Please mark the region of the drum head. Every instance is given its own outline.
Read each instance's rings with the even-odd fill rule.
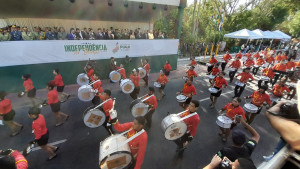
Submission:
[[[145,69],[141,67],[139,67],[138,70],[139,70],[139,74],[140,78],[144,78],[145,77],[147,73]]]
[[[217,125],[223,128],[230,128],[232,123],[232,120],[226,116],[218,116],[217,119],[216,124],[217,122]]]
[[[235,71],[237,69],[233,68],[229,68],[229,71]]]
[[[90,85],[85,85],[81,86],[78,90],[78,98],[82,101],[90,101],[95,97],[95,93],[90,91],[92,90],[92,87]]]
[[[89,80],[88,76],[84,73],[82,73],[78,75],[77,78],[77,84],[80,85],[80,86],[89,84]]]
[[[83,115],[83,119],[84,123],[87,127],[94,128],[101,126],[104,122],[106,117],[105,115],[102,111],[98,109],[90,110],[94,108],[93,107],[88,107],[90,108],[86,109]]]
[[[178,102],[184,102],[189,98],[187,96],[183,95],[177,95],[176,98]]]
[[[160,86],[162,85],[158,82],[154,82],[154,86],[158,88],[162,87]]]
[[[208,78],[210,79],[214,79],[216,77],[213,75],[209,75]]]
[[[239,81],[236,81],[235,84],[239,86],[243,87],[245,84]]]
[[[144,103],[139,100],[134,100],[131,104],[131,112],[134,117],[143,116],[145,116],[147,114],[148,110],[148,106]]]
[[[121,77],[120,73],[116,71],[112,71],[109,76],[111,81],[114,82],[119,82],[121,78]]]
[[[128,79],[124,79],[126,80],[122,80],[121,84],[120,82],[120,86],[121,88],[123,93],[128,94],[132,93],[135,87],[132,81]]]
[[[180,119],[182,118],[175,114],[171,114],[166,117],[165,117],[161,123],[161,126],[164,133],[166,139],[169,140],[175,140],[181,137],[185,134],[187,130],[187,126],[184,121],[180,121]]]
[[[252,104],[248,103],[246,104],[245,104],[243,108],[247,111],[245,112],[256,113],[258,111],[258,107]]]
[[[219,91],[215,88],[212,87],[208,89],[210,93],[217,93]]]

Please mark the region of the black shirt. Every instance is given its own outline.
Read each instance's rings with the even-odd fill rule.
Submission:
[[[234,161],[239,158],[246,158],[250,159],[251,155],[257,144],[258,143],[254,140],[250,139],[249,141],[245,143],[242,147],[236,147],[232,146],[228,147],[224,147],[216,154],[222,158],[226,157],[233,162]]]

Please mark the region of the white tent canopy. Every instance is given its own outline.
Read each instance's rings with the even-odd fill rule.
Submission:
[[[247,29],[243,29],[238,31],[230,33],[224,35],[224,37],[230,38],[243,39],[261,39],[262,37],[262,36],[251,31]]]
[[[291,39],[291,36],[288,35],[278,30],[272,32],[280,35],[284,38],[281,39]]]
[[[256,30],[251,31],[261,36],[262,39],[268,39],[269,38],[267,34],[263,31],[259,29],[254,29]]]
[[[265,35],[266,35],[267,39],[284,39],[282,38],[284,37],[279,34],[269,31],[264,31]]]

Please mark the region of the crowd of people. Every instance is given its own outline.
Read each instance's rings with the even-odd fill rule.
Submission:
[[[33,27],[32,33],[27,27],[23,27],[12,25],[0,29],[0,41],[5,41],[38,40],[98,40],[121,39],[167,39],[167,34],[159,30],[155,31],[151,30],[142,30],[138,28],[134,30],[124,29],[115,29],[111,26],[109,29],[103,28],[98,28],[96,31],[91,28],[82,28],[84,29],[76,28],[71,28],[70,31],[66,31],[63,27],[46,27],[42,28],[37,26],[38,27]]]

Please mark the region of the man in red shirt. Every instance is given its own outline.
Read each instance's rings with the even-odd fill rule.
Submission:
[[[20,152],[16,150],[9,149],[5,151],[0,150],[0,155],[4,155],[5,156],[0,159],[0,163],[1,169],[28,169],[28,163],[25,157]]]
[[[281,60],[279,64],[278,62],[273,68],[273,72],[275,72],[274,79],[272,84],[272,88],[274,85],[281,76],[282,78],[285,73],[287,69],[285,62],[285,60]]]
[[[103,126],[107,131],[109,135],[115,134],[114,133],[114,131],[112,129],[110,113],[109,113],[112,109],[113,111],[113,100],[111,96],[111,91],[106,89],[107,90],[104,90],[103,94],[100,94],[99,96],[103,102],[107,100],[108,101],[103,104],[101,110],[102,108],[102,110],[105,114],[106,118],[105,119],[105,123],[104,121]],[[110,99],[109,101],[108,99]]]
[[[256,115],[260,114],[261,110],[262,110],[263,104],[265,101],[270,107],[271,105],[271,103],[270,96],[264,92],[268,89],[268,86],[261,86],[258,91],[254,91],[251,96],[244,97],[245,100],[251,98],[252,98],[251,104],[252,104],[258,107],[258,111],[256,113],[252,113],[246,112],[246,119],[248,124],[250,125],[253,121]]]
[[[130,169],[141,169],[143,163],[147,145],[148,137],[148,136],[145,130],[143,133],[142,130],[144,127],[146,123],[146,119],[144,117],[140,116],[139,116],[135,118],[133,122],[126,123],[120,124],[116,118],[112,119],[114,128],[117,130],[115,131],[121,132],[125,131],[130,130],[127,134],[128,139],[129,138],[133,136],[139,132],[142,132],[142,134],[141,134],[129,142],[128,144],[131,150],[132,158],[133,156],[134,160],[131,164],[129,168]]]
[[[45,118],[44,117],[41,113],[41,111],[40,109],[36,107],[31,107],[28,113],[29,118],[33,119],[32,128],[33,132],[35,136],[35,140],[30,142],[32,144],[36,144],[38,145],[51,156],[46,160],[51,160],[57,156],[56,151],[60,148],[58,147],[53,146],[49,144],[48,145],[49,133],[49,132],[46,126]]]
[[[153,87],[149,87],[149,89],[147,95],[143,98],[145,99],[147,97],[152,96],[145,101],[145,102],[148,106],[149,104],[149,109],[148,113],[144,116],[147,121],[145,127],[146,130],[149,130],[151,128],[152,124],[152,116],[155,111],[155,110],[157,107],[157,99],[155,95],[155,91]]]
[[[186,72],[186,77],[191,78],[193,80],[194,77],[197,77],[197,74],[194,70],[195,67],[194,66],[190,66],[189,70]]]
[[[169,76],[170,72],[172,69],[170,64],[168,60],[166,60],[166,62],[163,68],[163,70],[166,76]],[[197,64],[197,63],[196,62],[196,64]]]
[[[168,82],[168,78],[167,77],[164,73],[165,72],[161,70],[160,73],[160,75],[156,81],[157,82],[161,84],[161,87],[159,89],[159,93],[161,94],[161,98],[157,100],[163,99],[162,98],[166,95],[165,94],[163,91],[165,87]]]
[[[226,116],[230,118],[233,122],[231,125],[231,128],[225,129],[220,127],[221,133],[218,134],[222,137],[222,141],[225,142],[227,141],[227,137],[229,136],[231,129],[235,127],[236,126],[236,122],[235,124],[234,121],[236,117],[236,115],[238,115],[242,116],[243,119],[245,119],[245,114],[243,108],[240,106],[241,100],[240,98],[234,98],[232,102],[233,103],[229,103],[221,109],[218,113],[220,116],[223,110],[224,112],[226,109]]]
[[[139,95],[140,87],[140,83],[139,85],[140,78],[136,70],[137,69],[133,69],[132,74],[131,72],[130,78],[133,83],[135,87],[132,93],[130,93],[130,95],[134,100],[137,99],[138,93]]]
[[[117,71],[120,73],[121,77],[121,79],[126,79],[126,71],[123,65],[124,64],[120,64],[120,67],[117,67]]]
[[[263,56],[259,56],[261,57],[256,60],[256,64],[253,68],[252,71],[253,75],[256,75],[259,69],[265,62],[265,59],[264,61]]]
[[[273,56],[275,55],[272,54],[271,56],[266,58],[265,61],[270,64],[274,64],[275,60]]]
[[[196,62],[194,57],[191,57],[191,61],[189,66],[193,66],[196,67],[197,66],[197,62]]]
[[[146,71],[146,75],[143,79],[145,82],[145,86],[148,86],[148,80],[150,72],[150,66],[148,62],[148,59],[145,59],[143,64],[142,65],[143,67]]]
[[[252,58],[251,56],[250,58],[249,58],[244,62],[244,66],[246,67],[250,67],[249,68],[253,66],[255,63]]]
[[[213,68],[215,64],[219,63],[218,62],[217,59],[215,59],[214,53],[209,60],[209,62],[207,62],[211,65],[207,67],[207,71],[208,73],[206,74],[209,74]]]
[[[210,75],[213,75],[215,78],[220,72],[219,67],[218,69],[219,64],[215,64],[214,68],[210,71],[212,72],[208,72],[212,74]],[[210,84],[212,85],[212,83],[213,79],[209,79]]]
[[[276,74],[274,73],[272,68],[273,64],[270,64],[270,65],[262,70],[262,75],[267,77],[270,79],[266,81],[264,79],[264,85],[268,86],[269,81],[272,83],[274,75]],[[260,88],[262,85],[263,80],[261,78],[258,82],[258,87]]]
[[[87,73],[87,75],[90,81],[91,81],[95,80],[93,79],[94,69],[93,69],[91,64],[88,64],[85,69]]]
[[[282,60],[288,60],[288,55],[287,57],[288,53],[286,50],[282,56],[281,55]]]
[[[35,102],[36,90],[31,79],[30,80],[31,75],[29,74],[24,74],[22,77],[22,78],[24,81],[23,85],[25,89],[25,94],[26,92],[28,97],[31,101],[33,106],[35,106]]]
[[[103,92],[102,83],[97,73],[94,73],[93,76],[94,81],[93,82],[94,84],[92,86],[95,93],[96,93],[93,99],[92,98],[92,103],[96,106],[100,104],[100,99],[99,95]]]
[[[12,133],[11,134],[10,136],[15,136],[20,133],[20,132],[23,128],[23,125],[20,124],[14,121],[15,113],[15,112],[12,108],[11,102],[9,99],[5,99],[5,97],[7,94],[6,92],[2,91],[0,91],[0,125],[6,124],[10,129]]]
[[[232,57],[227,50],[226,55],[223,56],[223,60],[226,62],[222,62],[221,67],[222,67],[222,71],[224,71],[226,66],[230,59],[231,61]]]
[[[55,80],[55,84],[57,87],[57,91],[59,96],[59,100],[62,102],[65,102],[70,96],[70,95],[64,92],[63,93],[64,87],[65,86],[61,75],[60,73],[59,75],[59,68],[58,70],[57,68],[53,70],[53,74],[55,75],[54,82]]]
[[[239,58],[240,60],[242,57],[242,51],[240,49],[239,53],[236,54],[235,59]]]
[[[287,94],[291,91],[290,90],[285,84],[285,81],[284,80],[280,80],[282,81],[278,81],[280,82],[274,86],[272,90],[272,94],[277,97],[282,98],[284,94],[284,90],[285,92],[286,90]]]
[[[187,130],[185,134],[180,138],[173,141],[176,143],[177,147],[176,152],[178,152],[180,156],[183,155],[184,150],[186,149],[188,145],[193,139],[197,133],[197,129],[200,122],[200,118],[198,114],[195,115],[190,117],[184,120],[184,121],[187,126]],[[189,105],[188,107],[188,111],[180,115],[181,117],[182,118],[191,114],[196,113],[198,109],[200,104],[199,101],[195,100],[192,100]]]
[[[68,120],[69,117],[70,116],[60,111],[60,104],[61,104],[58,98],[58,92],[54,89],[55,85],[55,83],[52,79],[47,85],[48,95],[48,104],[50,105],[51,109],[54,114],[56,118],[56,126],[59,126],[63,124],[62,115],[66,121],[67,120]]]
[[[259,56],[259,52],[256,52],[253,56],[253,58],[258,59],[260,55]]]
[[[286,64],[287,70],[295,70],[296,65],[293,58],[290,58]]]
[[[226,72],[223,72],[219,73],[219,76],[215,78],[212,85],[210,86],[212,86],[218,90],[218,92],[216,93],[211,93],[210,98],[210,99],[212,103],[210,104],[211,108],[214,108],[215,105],[219,96],[221,95],[223,88],[224,88],[228,85],[224,77],[225,73]]]
[[[230,83],[232,82],[235,75],[238,70],[241,66],[241,61],[240,63],[239,57],[235,57],[237,58],[231,63],[229,67],[231,67],[235,69],[234,71],[229,71]]]
[[[195,95],[196,95],[196,90],[193,84],[192,85],[192,80],[193,79],[189,78],[184,85],[184,87],[181,92],[177,92],[177,94],[181,94],[180,93],[186,96],[187,97],[189,98],[185,101],[187,102],[180,102],[179,105],[185,109],[187,108],[187,107],[190,103],[192,99],[192,96]]]
[[[240,80],[239,81],[245,85],[241,86],[237,84],[236,85],[234,91],[235,94],[233,98],[238,97],[240,97],[244,90],[246,86],[246,84],[249,80],[250,79],[254,80],[254,79],[250,72],[250,67],[247,68],[243,70],[245,71],[241,73],[236,76],[236,77],[241,76]]]

